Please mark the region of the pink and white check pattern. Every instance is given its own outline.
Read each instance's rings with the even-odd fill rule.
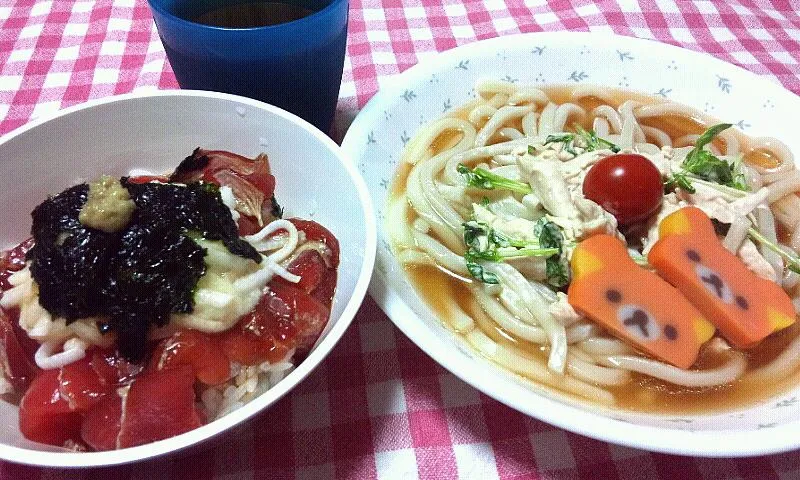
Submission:
[[[131,466],[83,471],[44,470],[0,462],[0,479],[151,479],[347,478],[360,479],[535,478],[662,479],[682,478],[745,479],[800,478],[800,452],[749,459],[721,460],[671,456],[618,447],[570,433],[526,417],[477,392],[439,367],[396,329],[370,298],[366,300],[352,327],[326,361],[290,395],[260,417],[217,440],[184,453]],[[659,40],[708,53],[775,80],[800,95],[800,4],[795,0],[600,0],[464,0],[351,0],[349,39],[337,124],[340,136],[362,105],[378,90],[381,81],[442,50],[485,38],[520,32],[569,30],[610,32]],[[86,100],[133,91],[177,87],[152,21],[146,0],[0,0],[0,134],[6,133],[36,117]]]

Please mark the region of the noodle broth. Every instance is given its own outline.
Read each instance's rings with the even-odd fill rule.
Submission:
[[[747,367],[735,380],[711,386],[693,387],[681,386],[644,374],[631,371],[629,381],[619,385],[591,385],[606,391],[612,399],[611,405],[625,410],[668,414],[716,412],[744,407],[786,391],[800,383],[800,370],[795,362],[791,362],[791,370],[766,378],[757,372],[778,359],[783,352],[800,341],[800,326],[796,324],[768,337],[754,348],[743,352]],[[491,320],[476,300],[473,291],[476,281],[467,275],[452,271],[440,263],[408,262],[401,261],[405,272],[418,293],[450,330],[470,343],[470,332],[474,329],[519,356],[546,366],[550,349],[549,345],[524,340]],[[541,89],[554,104],[573,103],[589,113],[600,105],[608,105],[618,111],[626,101],[634,100],[641,106],[667,105],[662,99],[617,89],[603,89],[583,95],[571,86],[555,86]],[[412,140],[407,147],[392,185],[390,205],[398,201],[406,203],[407,183],[414,164],[429,160],[458,145],[465,133],[456,129],[446,129],[430,141],[426,150]],[[686,106],[678,113],[670,111],[637,119],[642,127],[658,129],[669,137],[676,147],[688,145],[712,123],[708,117]],[[781,165],[781,155],[771,148],[772,142],[749,138],[737,131],[714,141],[714,148],[725,152],[730,141],[736,143],[744,162],[765,169],[773,169]],[[468,122],[475,107],[500,102],[497,92],[483,92],[480,98],[453,111],[448,117]],[[693,368],[699,370],[718,368],[726,361],[728,353],[704,346]],[[578,124],[587,130],[593,128],[593,116],[578,114],[568,116],[568,124]],[[560,388],[557,380],[544,388],[584,401],[591,396]],[[404,224],[413,230],[421,218],[414,208],[408,207],[404,210]],[[501,125],[522,132],[524,122],[516,118]],[[790,228],[778,223],[780,241],[789,242]],[[485,145],[495,145],[510,139],[496,132]],[[516,371],[513,372],[541,384],[541,374]],[[462,311],[475,321],[466,328],[460,318]],[[396,255],[408,247],[394,239],[393,248]],[[477,131],[486,124],[486,117],[473,123]],[[647,134],[647,142],[655,141]],[[420,158],[408,158],[415,153]],[[433,232],[432,237],[442,240]]]

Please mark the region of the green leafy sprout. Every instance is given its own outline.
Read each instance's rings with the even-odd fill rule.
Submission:
[[[465,165],[459,164],[456,171],[464,176],[470,186],[481,189],[487,190],[502,189],[524,194],[532,193],[532,189],[529,184],[519,181],[500,176],[482,168],[471,169]]]
[[[548,257],[546,261],[546,271],[547,281],[552,287],[561,288],[567,285],[570,281],[570,270],[565,258],[562,254],[563,250],[563,236],[559,226],[543,217],[537,223],[534,228],[534,232],[538,238],[541,247],[558,249],[558,254]]]
[[[729,122],[710,126],[697,140],[693,148],[687,155],[681,166],[682,171],[676,172],[665,181],[665,189],[672,189],[678,187],[692,194],[696,191],[691,182],[697,180],[705,181],[721,185],[742,191],[750,190],[744,175],[741,171],[737,162],[729,162],[719,158],[705,148],[718,134],[732,126]]]
[[[665,191],[672,191],[679,188],[689,193],[695,193],[696,191],[685,171],[680,171],[674,173],[664,181],[664,187]]]
[[[542,245],[540,236],[538,241],[532,241],[512,238],[499,232],[482,222],[473,221],[463,223],[464,231],[464,241],[468,248],[464,256],[468,270],[473,277],[486,284],[495,284],[500,283],[496,275],[485,270],[479,262],[483,261],[494,262],[501,262],[507,260],[534,256],[547,257],[558,255],[561,251],[560,247],[553,246],[553,241],[547,246]]]
[[[616,154],[620,151],[620,147],[613,143],[597,136],[596,132],[592,130],[587,131],[580,126],[576,124],[575,129],[576,133],[570,133],[558,135],[547,135],[544,145],[552,143],[564,143],[564,150],[577,157],[578,153],[574,148],[581,145],[575,145],[575,140],[581,138],[584,150],[588,152],[604,149],[609,149]]]
[[[799,256],[793,252],[788,251],[763,236],[760,231],[755,228],[751,227],[748,230],[748,234],[750,238],[777,253],[786,261],[787,267],[790,271],[800,274],[800,256]]]

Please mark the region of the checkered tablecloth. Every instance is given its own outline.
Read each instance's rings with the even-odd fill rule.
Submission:
[[[477,392],[438,366],[397,330],[369,297],[348,332],[324,363],[291,394],[265,413],[233,432],[181,454],[118,468],[77,471],[45,470],[0,462],[0,478],[17,480],[53,478],[100,479],[200,478],[225,479],[273,478],[432,479],[463,478],[732,479],[800,478],[800,452],[748,459],[720,460],[672,456],[619,447],[572,434],[525,416]],[[337,121],[337,136],[341,136],[359,108],[378,90],[380,81],[440,51],[481,39],[520,32],[569,30],[609,32],[658,40],[709,53],[778,82],[800,94],[800,3],[796,0],[602,0],[510,0],[351,0],[348,50]],[[155,30],[146,0],[0,0],[0,134],[6,133],[36,117],[90,99],[128,92],[178,87]]]

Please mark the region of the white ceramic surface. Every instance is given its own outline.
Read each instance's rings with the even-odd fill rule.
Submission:
[[[384,227],[387,194],[404,145],[421,125],[474,98],[474,81],[483,77],[537,85],[588,83],[635,90],[691,105],[710,115],[733,123],[747,135],[770,135],[785,141],[794,152],[800,152],[800,142],[793,119],[800,110],[800,98],[770,81],[704,54],[646,40],[588,33],[539,33],[502,37],[463,46],[438,55],[382,83],[381,91],[366,105],[348,131],[342,146],[365,178],[377,210],[379,235],[376,269],[369,291],[397,326],[436,361],[479,390],[520,411],[547,422],[581,434],[622,445],[670,453],[709,456],[746,456],[784,451],[800,447],[800,387],[748,409],[708,415],[671,416],[600,410],[524,383],[480,357],[445,328],[413,290],[391,252]]]
[[[156,172],[169,172],[196,147],[227,150],[251,157],[266,151],[277,182],[276,197],[287,215],[313,219],[330,229],[340,242],[341,252],[338,283],[329,324],[309,357],[273,388],[235,412],[200,428],[172,438],[138,447],[110,452],[67,453],[23,439],[17,425],[17,407],[0,401],[0,459],[43,466],[93,466],[119,464],[145,459],[193,445],[241,423],[272,404],[298,384],[332,349],[351,322],[366,292],[375,258],[376,234],[373,207],[363,180],[335,143],[308,123],[280,109],[249,99],[211,92],[165,91],[112,97],[65,110],[50,118],[33,122],[0,139],[0,206],[0,248],[10,247],[29,236],[31,210],[46,197],[78,182],[94,178],[100,174],[125,175],[132,168],[141,168]]]

